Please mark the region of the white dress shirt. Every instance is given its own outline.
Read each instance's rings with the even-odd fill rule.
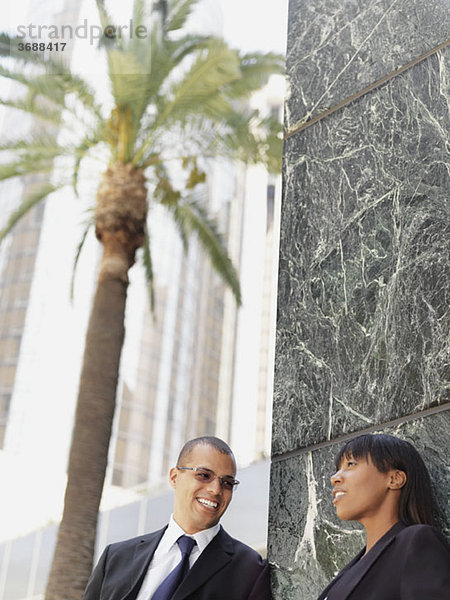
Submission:
[[[186,535],[195,539],[196,543],[191,552],[189,559],[190,569],[206,547],[218,533],[220,528],[219,524],[207,529],[194,534],[186,534],[183,530],[174,520],[172,515],[170,519],[168,527],[162,537],[150,563],[148,570],[138,594],[136,600],[150,600],[152,596],[158,587],[167,576],[178,564],[182,557],[181,552],[176,542],[180,536]]]

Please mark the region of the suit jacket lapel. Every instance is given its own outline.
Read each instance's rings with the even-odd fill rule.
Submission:
[[[392,543],[396,536],[406,526],[402,523],[398,522],[376,543],[365,557],[363,549],[338,575],[322,594],[319,600],[323,598],[327,598],[327,593],[330,589],[328,596],[330,600],[345,600],[351,593],[374,563],[387,547]]]
[[[229,535],[221,528],[218,533],[208,545],[197,560],[180,586],[174,596],[172,600],[184,600],[207,581],[218,571],[231,561],[234,550],[232,541]]]
[[[148,569],[150,562],[159,543],[167,527],[164,528],[151,534],[145,535],[137,539],[133,555],[130,561],[129,584],[129,591],[123,596],[122,600],[135,600]]]
[[[364,554],[364,548],[348,563],[343,568],[330,583],[323,591],[317,600],[324,600],[328,597],[328,592],[331,588],[335,588],[337,586],[337,582],[341,579],[346,572],[353,567],[353,565],[357,563]]]

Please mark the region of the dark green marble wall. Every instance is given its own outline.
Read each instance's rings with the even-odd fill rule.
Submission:
[[[345,439],[362,431],[387,431],[412,441],[422,452],[431,471],[441,511],[441,526],[450,534],[449,488],[450,374],[450,221],[449,100],[450,72],[448,60],[450,0],[290,0],[287,68],[288,86],[278,302],[271,487],[268,555],[273,567],[274,599],[314,600],[328,581],[364,543],[359,525],[340,522],[333,512],[329,481],[335,453]]]

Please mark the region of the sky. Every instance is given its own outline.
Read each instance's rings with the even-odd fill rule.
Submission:
[[[225,35],[236,47],[244,49],[271,50],[281,53],[285,53],[286,40],[288,0],[219,0],[223,12]]]

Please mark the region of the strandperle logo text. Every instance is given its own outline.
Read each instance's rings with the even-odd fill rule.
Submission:
[[[109,25],[104,28],[98,25],[89,25],[87,19],[84,19],[78,26],[66,25],[55,25],[35,24],[21,25],[17,26],[17,30],[18,38],[26,40],[62,40],[85,39],[91,44],[105,37],[111,39],[120,38],[124,36],[131,38],[144,39],[148,36],[148,30],[146,26],[142,25],[134,26],[133,19],[130,19],[128,24],[115,26]]]

